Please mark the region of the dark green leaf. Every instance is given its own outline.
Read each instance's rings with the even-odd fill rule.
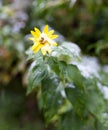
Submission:
[[[64,80],[68,80],[68,82],[70,82],[74,84],[76,86],[80,88],[83,88],[83,81],[82,83],[83,78],[80,72],[76,66],[74,65],[64,63],[66,62],[60,61],[56,58],[54,57],[50,57],[48,61],[49,64],[51,68],[60,78],[60,79]]]
[[[61,91],[58,91],[59,82],[57,78],[55,77],[49,77],[49,78],[47,77],[46,79],[42,81],[42,93],[43,107],[45,111],[45,117],[48,123],[54,115],[57,114],[58,109],[61,107],[63,100],[63,98],[60,92]]]
[[[83,77],[78,69],[75,65],[67,65],[67,68],[66,68],[68,80],[71,82],[73,82],[73,84],[79,88],[83,88],[84,84],[83,86]]]
[[[67,97],[72,104],[73,107],[75,111],[78,115],[83,118],[85,114],[85,113],[89,113],[93,116],[94,116],[95,119],[97,119],[106,126],[107,126],[108,122],[108,117],[104,115],[107,115],[106,108],[105,100],[104,99],[102,94],[98,88],[95,82],[94,83],[92,79],[90,84],[90,80],[87,82],[88,81],[84,82],[84,83],[86,87],[84,91],[76,87],[74,88],[65,88]]]
[[[53,57],[49,57],[48,62],[49,65],[54,72],[58,75],[60,75],[60,71],[59,62],[57,59],[58,58]]]
[[[31,93],[34,88],[36,88],[47,75],[48,74],[47,69],[48,68],[44,65],[40,65],[42,66],[35,66],[32,71],[34,71],[30,73],[32,74],[29,76],[29,84],[27,90],[27,94]]]
[[[86,106],[85,102],[86,104],[86,99],[84,98],[86,98],[83,91],[82,91],[77,88],[66,88],[65,91],[66,89],[66,93],[67,97],[72,104],[74,109],[78,115],[82,116],[86,110]]]
[[[103,126],[99,121],[95,119],[90,115],[89,115],[84,118],[83,119],[79,117],[76,113],[76,111],[75,113],[72,109],[72,111],[70,111],[66,113],[61,115],[61,118],[57,125],[58,125],[59,128],[56,130],[107,130],[107,128],[103,127]]]

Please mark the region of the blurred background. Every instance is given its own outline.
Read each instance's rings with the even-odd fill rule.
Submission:
[[[108,1],[106,0],[46,0],[0,0],[0,130],[10,130],[8,129],[15,130],[51,130],[56,129],[51,125],[47,129],[45,123],[44,118],[41,112],[39,111],[36,99],[36,95],[33,93],[30,95],[26,96],[27,78],[27,71],[30,63],[26,61],[27,57],[25,53],[26,51],[32,44],[28,39],[28,37],[30,34],[30,30],[37,26],[40,30],[47,23],[51,28],[55,29],[60,36],[58,40],[61,41],[65,40],[73,42],[77,44],[81,49],[83,54],[86,55],[96,56],[99,60],[101,64],[108,64]]]

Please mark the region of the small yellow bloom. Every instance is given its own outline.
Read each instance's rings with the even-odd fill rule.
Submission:
[[[52,30],[48,31],[48,25],[46,25],[43,30],[41,34],[40,30],[38,28],[34,28],[34,31],[31,31],[31,33],[33,37],[28,38],[33,41],[34,45],[30,48],[35,52],[33,53],[36,53],[41,49],[43,55],[44,55],[48,52],[49,53],[51,53],[52,50],[51,49],[52,46],[57,46],[57,44],[53,39],[57,38],[59,36],[57,35],[52,34],[54,33],[54,30]]]

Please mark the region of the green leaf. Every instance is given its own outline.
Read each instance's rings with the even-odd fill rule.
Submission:
[[[31,93],[34,88],[36,88],[47,75],[48,74],[47,67],[44,65],[40,65],[42,66],[38,65],[34,67],[30,75],[28,81],[29,79],[29,82],[27,90],[27,94]]]
[[[87,112],[86,108],[86,106],[85,102],[86,104],[86,99],[84,98],[86,98],[83,91],[82,91],[77,88],[67,88],[65,89],[67,97],[72,104],[73,107],[77,114],[81,116],[83,115],[86,110]]]
[[[76,44],[69,42],[62,42],[62,44],[56,47],[55,51],[54,49],[52,55],[55,54],[53,55],[59,59],[59,61],[63,61],[67,63],[71,63],[71,61],[79,61],[81,58],[80,54],[80,50],[78,46]]]
[[[53,57],[49,57],[48,62],[49,65],[52,70],[53,71],[59,76],[60,75],[60,71],[59,62],[57,59],[58,58]]]
[[[104,126],[108,127],[108,114],[107,107],[108,107],[104,99],[103,95],[100,91],[95,83],[94,84],[92,83],[88,90],[87,92],[86,90],[86,98],[87,102],[86,100],[86,106],[89,111],[94,115],[97,120],[98,118],[98,121],[102,123]]]
[[[59,78],[63,80],[67,80],[67,81],[72,83],[76,86],[80,88],[83,88],[83,81],[82,83],[83,77],[80,72],[76,66],[71,64],[67,64],[63,61],[59,61],[58,59],[54,57],[50,57],[48,61],[48,63],[53,71],[57,74]]]
[[[47,123],[57,114],[58,110],[61,106],[63,101],[63,98],[59,90],[58,91],[59,81],[56,77],[51,77],[53,76],[49,77],[48,77],[42,81],[42,93],[43,107],[45,112],[45,116]]]
[[[69,82],[73,82],[74,85],[79,88],[83,88],[84,87],[83,82],[83,77],[78,69],[75,65],[70,65],[72,64],[68,65],[67,64],[66,72],[67,70],[67,75]]]
[[[35,54],[31,49],[29,49],[26,51],[26,55],[28,55],[27,61],[30,60],[34,60],[38,63],[36,64],[41,63],[43,62],[43,57],[41,51],[39,51],[39,52]]]
[[[64,62],[69,63],[71,61],[72,53],[66,48],[62,46],[58,46],[55,50],[55,54],[56,52],[55,57],[56,57],[61,61],[66,61]]]
[[[107,107],[104,99],[102,94],[98,88],[95,82],[95,81],[88,79],[90,80],[86,80],[85,78],[86,82],[84,80],[84,84],[86,87],[84,91],[82,88],[82,90],[76,87],[74,88],[67,88],[65,89],[67,97],[72,104],[73,107],[75,112],[82,118],[84,117],[85,113],[88,113],[92,115],[96,119],[101,122],[104,126],[108,126],[108,122],[107,109],[106,109]]]
[[[60,130],[84,130],[84,126],[83,122],[79,116],[73,111],[70,111],[66,113],[62,115],[61,114],[61,119],[59,123],[58,121],[59,129]],[[87,128],[86,130],[88,130]],[[94,130],[93,128],[92,130]]]
[[[100,72],[101,78],[101,83],[104,85],[108,86],[108,72],[102,72],[104,71]]]
[[[75,111],[72,110],[66,113],[61,115],[61,118],[59,122],[57,122],[57,124],[59,128],[56,130],[107,130],[108,128],[105,128],[99,121],[95,119],[90,115],[89,115],[84,118],[83,119],[78,116]]]

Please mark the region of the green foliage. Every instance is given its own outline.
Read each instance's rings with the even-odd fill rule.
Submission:
[[[101,130],[105,130],[104,126],[108,128],[107,106],[106,101],[104,97],[104,93],[102,91],[98,86],[99,83],[106,83],[104,78],[102,75],[101,80],[94,75],[93,78],[89,77],[85,77],[82,73],[78,64],[73,64],[75,60],[78,63],[82,62],[83,57],[79,54],[79,58],[77,57],[77,53],[72,56],[72,51],[71,53],[69,49],[67,49],[68,55],[69,58],[60,58],[61,56],[65,54],[63,45],[59,45],[58,48],[54,48],[52,53],[53,54],[49,55],[42,56],[40,52],[38,54],[34,54],[34,59],[31,55],[31,57],[35,62],[34,66],[31,69],[32,72],[29,77],[30,78],[29,82],[30,84],[27,89],[30,93],[35,90],[37,89],[39,106],[40,110],[43,110],[45,118],[47,123],[51,122],[55,122],[56,124],[57,129],[64,130],[72,129],[70,130],[94,129],[98,128],[99,123],[100,124]],[[97,73],[99,74],[99,72],[104,73],[104,72],[101,67],[100,69]],[[36,60],[36,59],[36,57],[43,57]],[[62,48],[61,51],[58,51],[59,48]],[[80,53],[78,49],[75,50],[79,53]],[[30,59],[30,56],[28,52],[29,57]],[[75,123],[79,123],[78,125]]]
[[[92,116],[85,116],[85,119],[78,118],[80,117],[73,111],[69,111],[71,112],[68,112],[62,115],[62,116],[59,123],[59,130],[69,130],[67,129],[74,130],[92,130],[90,129],[94,130],[98,129],[99,130],[106,130],[108,129],[104,127],[100,124],[101,123],[96,120],[94,120]]]
[[[19,129],[26,130],[34,129],[41,130],[45,129],[44,127],[42,115],[43,115],[47,124],[51,123],[58,128],[55,129],[66,130],[107,130],[108,128],[108,69],[104,69],[103,63],[107,68],[108,58],[108,0],[78,0],[74,3],[70,0],[22,0],[1,0],[0,3],[0,130],[9,130],[7,129],[15,130]],[[40,52],[35,55],[32,51],[27,51],[28,59],[26,58],[25,51],[31,43],[27,41],[31,29],[35,27],[41,28],[47,23],[51,29],[55,29],[60,36],[57,42],[60,45],[54,48],[51,55],[43,56]],[[41,113],[38,117],[35,113],[39,113],[35,107],[30,103],[36,98],[34,97],[29,103],[26,96],[24,99],[25,91],[23,87],[27,88],[27,94],[33,95],[36,91],[37,95],[37,103]],[[29,105],[30,113],[23,108],[25,104]],[[71,42],[65,42],[65,40],[72,41],[79,45],[79,47]],[[17,96],[16,92],[16,86],[20,91]],[[26,71],[30,64],[30,68],[27,74]],[[31,116],[33,111],[35,119]],[[81,47],[81,49],[84,55],[79,52]],[[53,130],[52,126],[48,129]],[[96,61],[100,60],[102,64]],[[97,58],[91,57],[93,56],[97,56]],[[10,86],[8,84],[12,82]],[[23,102],[25,98],[26,102]],[[30,120],[26,119],[30,118]]]
[[[34,67],[32,71],[31,75],[29,79],[29,88],[27,93],[30,93],[31,92],[34,87],[35,89],[35,86],[38,86],[41,81],[47,76],[47,67],[45,65],[41,64],[42,65],[38,64],[40,65]]]
[[[59,83],[60,82],[56,80],[58,80],[57,77],[52,77],[50,76],[46,78],[42,81],[42,99],[43,103],[42,106],[45,112],[45,117],[47,122],[48,122],[55,116],[63,103],[63,96],[62,98],[59,88],[58,90]]]

